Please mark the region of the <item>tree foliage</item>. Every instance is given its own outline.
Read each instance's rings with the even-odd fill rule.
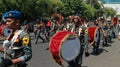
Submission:
[[[112,16],[112,18],[115,14],[116,16],[116,12],[113,8],[107,7],[105,9],[104,7],[104,12],[106,13],[103,13],[107,16]]]
[[[93,18],[95,14],[96,10],[93,6],[90,5],[83,2],[82,3],[83,7],[84,5],[84,11],[83,9],[84,13],[83,11],[84,15],[85,16],[89,18]]]
[[[81,13],[82,5],[81,4],[81,0],[68,0],[64,1],[65,0],[61,1],[64,2],[64,6],[62,7],[61,12],[64,16],[73,15],[74,14]]]
[[[66,17],[70,15],[80,14],[78,15],[83,16],[85,16],[90,19],[91,18],[99,16],[100,12],[102,16],[104,12],[106,16],[107,15],[114,15],[115,13],[116,12],[112,9],[105,8],[105,10],[101,10],[104,8],[101,8],[102,4],[97,1],[99,0],[86,0],[86,3],[85,0],[0,0],[0,19],[4,13],[11,10],[18,10],[22,12],[24,16],[24,19],[29,20],[33,20],[40,19],[44,17],[51,17],[54,13],[58,12],[62,14],[62,15]]]
[[[18,10],[22,12],[24,16],[24,19],[31,20],[40,19],[42,17],[47,15],[50,16],[55,12],[55,7],[62,7],[63,4],[62,3],[60,0],[4,0],[0,1],[1,8],[0,6],[1,10],[0,8],[0,13],[2,13],[2,14],[8,11],[13,10]]]

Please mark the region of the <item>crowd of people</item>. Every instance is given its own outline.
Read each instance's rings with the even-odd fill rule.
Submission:
[[[116,17],[113,18],[110,23],[108,22],[107,22],[106,18],[98,18],[94,21],[86,21],[86,18],[85,17],[81,17],[77,15],[71,16],[69,16],[69,18],[66,22],[63,17],[59,14],[55,14],[55,15],[54,19],[49,19],[47,22],[41,21],[39,23],[35,24],[34,32],[35,36],[35,43],[36,45],[39,38],[41,39],[43,43],[45,42],[49,42],[51,37],[57,32],[59,31],[63,31],[74,32],[79,37],[80,41],[80,42],[82,45],[80,51],[81,51],[79,55],[75,59],[71,61],[67,61],[70,67],[80,67],[82,63],[82,58],[85,51],[85,57],[89,56],[89,47],[88,47],[90,43],[93,47],[93,52],[95,52],[95,54],[99,54],[99,46],[101,45],[101,41],[103,47],[107,46],[111,46],[112,40],[112,39],[117,37],[118,35],[119,29],[118,31],[119,27],[118,18]],[[97,31],[96,31],[92,33],[90,33],[90,32],[94,31],[89,29],[93,28],[95,27]],[[93,35],[94,36],[92,41],[90,42],[89,43],[91,37],[89,36]]]
[[[30,60],[32,57],[32,52],[31,45],[30,34],[33,33],[34,33],[34,37],[35,39],[34,43],[37,44],[40,37],[42,43],[49,42],[54,34],[59,31],[63,31],[74,32],[79,38],[82,45],[80,50],[80,54],[73,60],[71,61],[67,61],[69,65],[69,67],[81,67],[82,63],[82,57],[85,51],[85,55],[86,57],[89,56],[89,49],[88,45],[91,44],[92,44],[93,48],[93,50],[96,54],[100,53],[98,51],[100,43],[102,42],[102,46],[107,46],[111,45],[107,43],[111,43],[112,39],[117,37],[116,31],[117,32],[119,32],[119,27],[118,18],[116,17],[115,16],[109,24],[106,19],[107,18],[98,18],[94,21],[86,21],[86,17],[81,17],[77,15],[69,16],[69,19],[65,20],[63,16],[60,14],[56,14],[55,13],[54,18],[46,20],[47,21],[40,20],[39,22],[35,23],[25,23],[27,24],[22,23],[21,19],[22,17],[21,13],[18,11],[8,11],[10,12],[6,12],[3,17],[5,21],[4,20],[4,24],[2,23],[0,23],[0,27],[5,28],[3,27],[5,24],[5,27],[8,27],[13,30],[12,31],[6,38],[6,39],[3,43],[3,49],[0,49],[0,50],[4,52],[4,54],[9,54],[11,58],[12,59],[9,59],[5,57],[2,58],[1,67],[8,67],[12,65],[19,67],[26,67],[26,63],[25,62]],[[93,27],[95,27],[95,32],[91,33],[90,32],[94,31],[89,29]],[[93,40],[88,36],[90,35],[94,35]],[[0,36],[4,35],[0,29]],[[92,42],[89,42],[90,41]]]

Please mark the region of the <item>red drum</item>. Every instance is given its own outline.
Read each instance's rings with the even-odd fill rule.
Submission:
[[[98,42],[96,41],[100,40],[100,33],[98,27],[89,27],[88,30],[89,43],[91,46],[94,42]]]
[[[50,49],[51,54],[53,58],[59,65],[63,66],[62,61],[62,59],[66,61],[70,61],[73,60],[79,55],[80,51],[80,41],[78,37],[75,33],[64,31],[60,31],[56,33],[51,39],[49,47]]]
[[[118,19],[119,18],[115,17],[113,18],[111,23],[114,25],[117,25],[118,23]]]

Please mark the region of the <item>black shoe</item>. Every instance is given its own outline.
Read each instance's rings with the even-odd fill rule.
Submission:
[[[81,64],[77,64],[76,67],[81,67]]]
[[[49,40],[49,39],[45,41],[47,42],[51,41]]]
[[[37,44],[37,42],[34,43]]]
[[[49,48],[46,48],[46,50],[49,50]]]
[[[45,39],[42,39],[44,40],[40,43],[45,43]]]
[[[85,52],[85,57],[88,57],[90,55],[89,52]]]

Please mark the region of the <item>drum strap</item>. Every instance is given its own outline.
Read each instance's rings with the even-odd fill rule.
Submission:
[[[15,34],[11,40],[11,43],[10,50],[12,46],[13,48],[13,43],[14,45],[15,41],[18,37],[23,31],[24,30],[19,30],[19,32],[18,30],[16,34],[15,32]]]

